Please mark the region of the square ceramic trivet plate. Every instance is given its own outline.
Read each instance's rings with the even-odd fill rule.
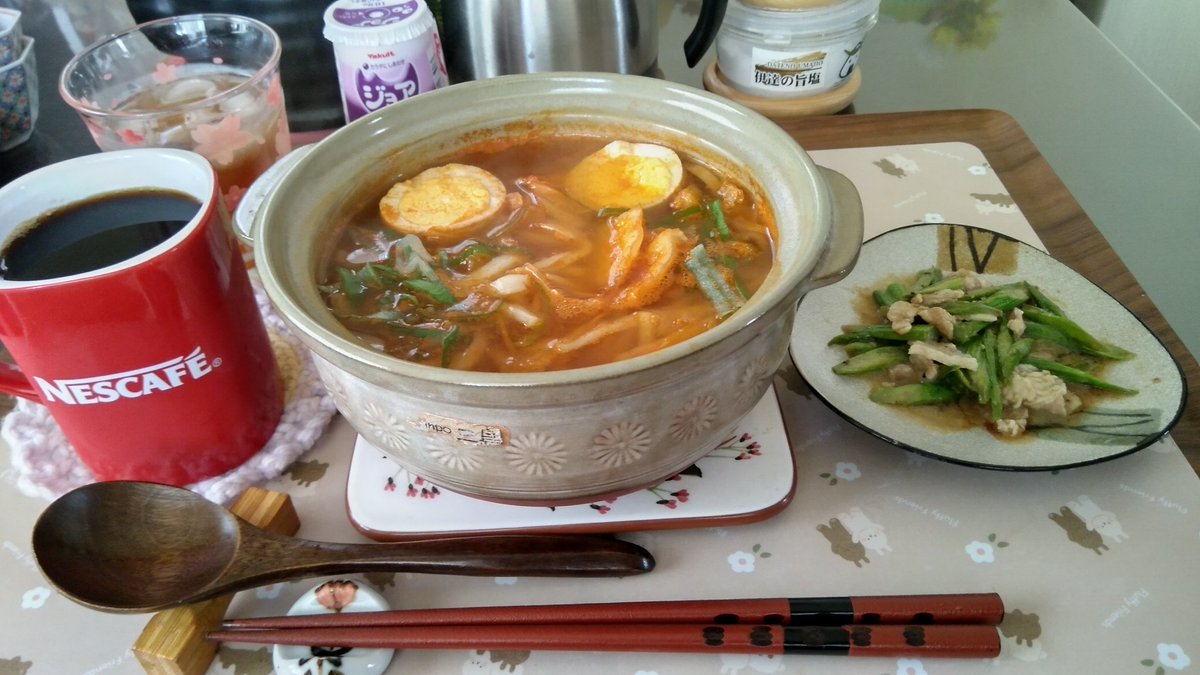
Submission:
[[[772,387],[732,434],[709,454],[678,475],[655,486],[609,500],[559,507],[505,505],[481,500],[445,490],[405,470],[359,435],[348,475],[347,504],[349,519],[366,536],[380,540],[398,540],[447,534],[512,532],[532,530],[562,532],[610,532],[739,524],[764,519],[778,512],[790,502],[795,486],[795,466],[776,395]]]

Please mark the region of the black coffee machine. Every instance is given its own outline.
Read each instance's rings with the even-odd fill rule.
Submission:
[[[134,20],[139,23],[164,17],[198,13],[230,13],[255,18],[272,27],[282,39],[282,50],[280,70],[290,127],[293,132],[333,129],[345,124],[332,45],[322,36],[324,11],[333,0],[127,0],[127,5]]]

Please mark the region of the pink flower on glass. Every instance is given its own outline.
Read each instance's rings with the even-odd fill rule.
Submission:
[[[131,129],[123,129],[118,132],[118,135],[123,142],[128,145],[141,145],[144,141],[144,137]]]
[[[283,105],[283,91],[280,77],[276,74],[272,79],[268,89],[267,98],[268,103],[276,107]]]
[[[192,138],[196,143],[195,151],[219,165],[227,165],[233,162],[235,152],[258,140],[254,135],[241,129],[241,117],[237,115],[228,115],[215,125],[200,125],[191,132]]]
[[[280,122],[278,126],[275,138],[275,149],[277,156],[281,157],[291,151],[292,147],[290,133],[288,126],[286,122],[286,117],[281,116]]]
[[[168,60],[158,64],[152,76],[153,81],[160,84],[170,82],[177,79],[176,66]]]
[[[235,210],[247,191],[247,190],[242,187],[237,185],[233,185],[225,192],[224,197],[227,208],[231,214]]]

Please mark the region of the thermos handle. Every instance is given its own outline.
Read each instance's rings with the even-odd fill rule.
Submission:
[[[709,48],[714,40],[723,20],[727,5],[727,0],[703,0],[696,25],[685,41],[684,48],[687,63],[690,68],[697,65]]]

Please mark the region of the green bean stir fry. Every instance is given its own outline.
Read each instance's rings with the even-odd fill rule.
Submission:
[[[977,407],[987,425],[1000,436],[1019,436],[1029,427],[1063,420],[1084,406],[1080,395],[1098,391],[1127,396],[1138,392],[1103,379],[1099,374],[1107,363],[1133,358],[1134,353],[1095,337],[1071,318],[1038,287],[1025,281],[988,286],[980,276],[929,269],[919,272],[911,283],[893,282],[871,292],[881,323],[845,326],[828,344],[842,347],[848,357],[832,368],[838,375],[874,378],[869,398],[879,404],[910,406],[956,403]]]

